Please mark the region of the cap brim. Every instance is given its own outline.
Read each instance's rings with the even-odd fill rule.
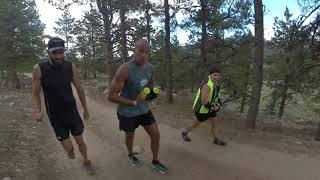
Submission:
[[[65,50],[65,48],[63,47],[56,47],[48,49],[48,51],[52,52],[53,51],[62,49]]]

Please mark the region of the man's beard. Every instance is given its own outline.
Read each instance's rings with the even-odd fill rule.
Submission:
[[[65,60],[61,59],[51,59],[52,65],[53,67],[57,69],[61,69],[63,64],[63,61]]]

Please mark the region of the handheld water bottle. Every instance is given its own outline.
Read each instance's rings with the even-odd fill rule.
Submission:
[[[159,88],[155,87],[152,88],[154,89],[152,89],[154,94],[158,95],[159,93]]]
[[[158,97],[159,93],[159,88],[157,87],[152,87],[151,89],[152,91],[147,95],[146,100],[149,100],[150,101]]]
[[[145,87],[139,94],[138,96],[144,99],[150,94],[150,89],[151,88]]]

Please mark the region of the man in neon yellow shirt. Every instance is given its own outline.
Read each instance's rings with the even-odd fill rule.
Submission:
[[[184,129],[181,134],[184,141],[190,142],[191,138],[187,135],[195,128],[201,123],[209,119],[210,119],[212,127],[212,133],[214,138],[213,142],[217,145],[225,146],[226,142],[222,141],[219,137],[219,122],[216,116],[218,110],[219,111],[221,103],[220,96],[220,88],[219,81],[221,77],[220,70],[216,68],[212,68],[209,72],[208,77],[201,83],[200,87],[197,92],[193,106],[195,112],[196,120],[193,120],[191,124]]]

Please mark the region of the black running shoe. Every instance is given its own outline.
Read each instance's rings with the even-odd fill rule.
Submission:
[[[159,172],[163,174],[166,174],[168,172],[168,168],[164,165],[162,164],[158,161],[153,160],[151,165],[152,167],[153,168]]]

